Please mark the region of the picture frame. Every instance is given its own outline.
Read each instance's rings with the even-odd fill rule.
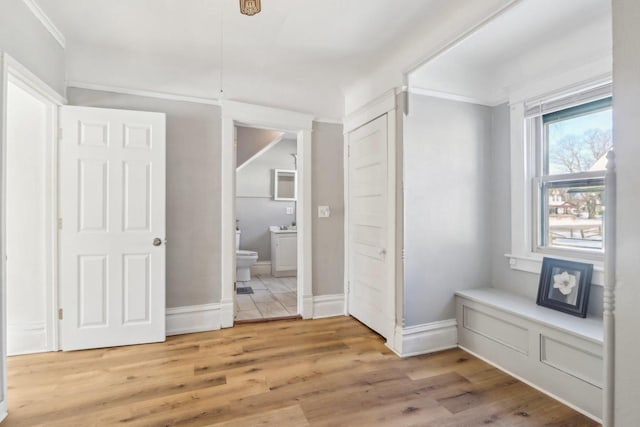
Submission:
[[[549,258],[545,257],[542,265],[537,300],[538,305],[549,308],[582,318],[586,318],[593,271],[593,264]]]

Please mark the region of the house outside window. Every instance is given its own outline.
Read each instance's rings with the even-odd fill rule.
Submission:
[[[606,87],[530,107],[526,113],[526,127],[533,151],[532,168],[532,248],[533,252],[556,254],[578,257],[601,257],[604,251],[605,189],[606,155],[612,148],[612,99]]]

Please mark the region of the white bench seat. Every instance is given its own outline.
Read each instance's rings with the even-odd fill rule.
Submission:
[[[603,319],[590,317],[583,319],[536,305],[535,301],[494,288],[484,288],[456,292],[458,339],[460,347],[513,375],[596,420],[600,421],[602,412],[603,352]]]

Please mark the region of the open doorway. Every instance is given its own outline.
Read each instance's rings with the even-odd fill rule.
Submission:
[[[296,191],[297,183],[297,141],[295,133],[241,126],[236,126],[236,274],[236,321],[255,321],[298,316],[297,297],[297,225],[296,221],[297,205]]]
[[[56,228],[55,223],[55,135],[56,105],[20,78],[9,73],[7,84],[6,183],[6,286],[7,308],[7,352],[8,356],[57,350],[57,327],[56,316],[57,298],[55,287]]]

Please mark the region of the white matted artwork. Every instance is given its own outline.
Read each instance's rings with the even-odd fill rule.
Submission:
[[[537,304],[580,317],[586,317],[586,314],[593,270],[593,265],[584,263],[548,258],[544,258],[543,260],[538,293]]]

